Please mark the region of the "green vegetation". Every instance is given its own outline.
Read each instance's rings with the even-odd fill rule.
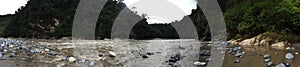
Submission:
[[[299,41],[292,37],[295,36],[300,35],[300,0],[242,0],[244,1],[236,0],[218,0],[224,14],[227,27],[227,32],[229,36],[229,39],[234,38],[240,38],[242,39],[251,37],[268,32],[272,32],[283,36],[279,37],[291,41]],[[72,35],[72,23],[75,11],[77,7],[79,0],[30,0],[26,6],[19,9],[13,17],[9,18],[11,20],[4,20],[5,22],[9,22],[8,25],[0,26],[0,31],[5,28],[2,34],[0,33],[1,36],[6,37],[45,38],[55,38],[68,37]],[[145,19],[136,24],[132,30],[129,38],[139,39],[160,38],[178,38],[178,35],[174,28],[169,24],[147,24],[146,19]],[[126,7],[124,3],[117,3],[117,1],[109,0],[104,7],[102,11],[99,16],[97,24],[96,33],[96,38],[99,39],[110,38],[110,36],[112,25],[115,19],[122,9]],[[196,9],[192,10],[192,14],[184,17],[184,19],[191,18],[197,29],[199,36],[198,38],[204,38],[209,41],[210,35],[209,27],[207,23],[206,18],[199,7]],[[184,22],[180,20],[172,23],[173,24],[180,23]],[[0,17],[0,24],[3,23],[2,17]]]

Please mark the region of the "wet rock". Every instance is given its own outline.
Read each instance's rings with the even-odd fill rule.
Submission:
[[[35,50],[28,50],[32,53],[35,53]]]
[[[58,52],[53,51],[49,51],[51,52],[48,52],[48,55],[54,56],[58,55]]]
[[[62,67],[62,65],[58,64],[57,63],[56,67]]]
[[[263,59],[267,59],[271,58],[270,54],[267,54],[263,56],[265,58]]]
[[[287,47],[286,50],[294,50],[296,48],[292,47]]]
[[[48,48],[44,49],[45,52],[49,52],[50,50],[51,49],[46,49]]]
[[[212,60],[209,58],[206,59],[207,62]]]
[[[202,50],[199,52],[200,56],[210,56],[211,54],[209,50]]]
[[[291,65],[288,63],[284,64],[287,66],[285,67],[289,67]]]
[[[167,61],[170,62],[177,62],[177,60],[173,58],[171,58]]]
[[[85,59],[81,59],[77,62],[81,63],[85,63],[87,61]]]
[[[299,55],[299,53],[297,52],[294,53],[297,55]]]
[[[206,65],[206,62],[194,62],[194,65],[197,65],[200,66],[198,65],[202,66]]]
[[[117,55],[115,52],[109,51],[109,56],[112,57],[116,57]]]
[[[101,54],[98,55],[99,57],[103,57],[103,55]]]
[[[12,57],[16,57],[16,54],[15,53],[11,53],[10,55],[11,59]]]
[[[287,53],[285,56],[286,59],[290,60],[294,59],[294,57],[292,53]]]
[[[240,60],[235,60],[234,63],[240,63]]]
[[[152,52],[148,52],[145,54],[150,55],[154,55],[154,53]]]
[[[176,60],[177,61],[181,59],[181,54],[179,53],[174,54],[176,55],[169,57]]]
[[[67,60],[67,57],[62,57],[61,60],[63,61]]]
[[[267,65],[269,67],[271,67],[273,64],[273,62],[268,62]]]
[[[237,53],[236,52],[235,57],[242,58],[243,58],[243,54],[241,53]]]
[[[20,60],[27,61],[27,59],[25,58],[20,58]]]
[[[264,62],[268,62],[272,60],[269,58],[267,59],[265,59]]]
[[[1,52],[0,53],[0,58],[3,56]]]
[[[286,67],[284,63],[281,63],[275,66],[276,67]]]
[[[75,62],[76,60],[77,59],[73,57],[69,57],[68,60],[70,62]]]
[[[149,58],[147,55],[143,54],[141,54],[142,58]]]
[[[89,67],[94,67],[95,66],[95,62],[93,61],[89,63]]]

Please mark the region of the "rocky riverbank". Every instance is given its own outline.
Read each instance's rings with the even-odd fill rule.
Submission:
[[[246,46],[269,46],[273,48],[280,49],[284,49],[288,47],[293,47],[292,43],[293,45],[293,43],[297,43],[297,42],[300,37],[295,35],[282,35],[274,33],[263,33],[265,34],[258,35],[254,37],[246,39],[233,39],[227,42],[229,42],[233,44],[241,45]]]

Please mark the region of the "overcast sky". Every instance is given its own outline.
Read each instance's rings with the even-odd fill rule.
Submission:
[[[146,14],[149,15],[150,19],[148,19],[148,22],[151,23],[168,23],[175,20],[179,20],[185,15],[187,15],[191,13],[191,10],[196,8],[196,4],[195,0],[124,0],[124,2],[127,6],[131,6],[130,9],[133,6],[138,8],[134,11],[136,11],[142,14]],[[16,10],[22,6],[24,7],[28,0],[0,0],[0,15],[10,14],[14,14]],[[158,10],[162,11],[160,13],[164,14],[171,11],[175,15],[170,15],[170,17],[165,17],[167,16],[161,17],[162,16],[157,16],[157,13],[155,14],[152,13],[154,12],[158,12],[156,11]],[[149,6],[151,8],[156,8],[158,9],[149,10]],[[182,10],[176,10],[174,7],[178,8]],[[165,5],[166,4],[167,4],[170,3],[173,5]],[[170,19],[171,16],[172,16],[173,19]],[[168,6],[167,8],[163,6]],[[168,3],[166,3],[167,1]],[[161,9],[160,7],[161,5]],[[170,6],[174,6],[172,7]]]
[[[129,8],[136,7],[136,8],[132,10],[136,11],[141,14],[147,14],[149,18],[148,18],[147,22],[151,24],[154,23],[169,23],[176,20],[180,20],[186,15],[187,15],[191,14],[191,10],[194,9],[196,9],[196,4],[197,4],[196,0],[125,0],[123,1]]]
[[[14,14],[16,10],[22,6],[26,6],[25,5],[27,2],[27,0],[0,0],[0,15],[10,14]]]

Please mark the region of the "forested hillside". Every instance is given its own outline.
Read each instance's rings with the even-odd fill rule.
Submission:
[[[226,24],[227,28],[227,32],[229,39],[234,38],[247,38],[251,37],[267,32],[272,32],[277,33],[283,35],[300,35],[300,0],[237,0],[218,0],[219,3],[225,17]],[[74,16],[79,0],[30,0],[26,6],[20,8],[12,18],[3,32],[2,35],[0,31],[1,36],[6,37],[46,38],[53,38],[70,37],[72,34],[72,24]],[[175,30],[170,24],[147,24],[146,19],[145,19],[136,24],[131,33],[131,38],[138,39],[165,38],[178,38],[177,32]],[[110,38],[111,28],[114,21],[116,17],[122,9],[126,8],[126,6],[123,2],[118,3],[117,1],[109,0],[104,7],[100,15],[97,23],[96,34],[97,39]],[[195,25],[200,38],[210,39],[210,34],[208,25],[205,17],[200,8],[192,10],[191,15],[188,15],[184,18],[191,18]],[[183,23],[179,20],[172,23]]]

